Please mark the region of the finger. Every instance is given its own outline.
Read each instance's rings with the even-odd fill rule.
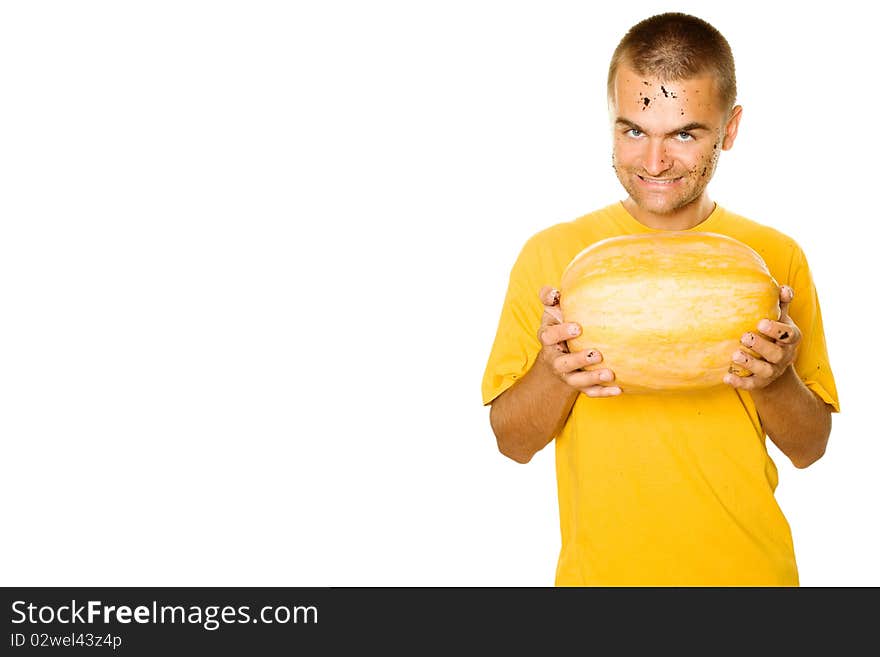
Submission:
[[[794,296],[794,290],[790,286],[784,285],[780,287],[780,292],[779,296],[780,300],[780,320],[789,320],[788,309]]]
[[[589,397],[594,398],[617,396],[621,394],[622,390],[616,386],[603,386],[593,386],[581,391]]]
[[[588,366],[598,364],[603,359],[597,350],[586,350],[584,351],[563,355],[557,358],[553,361],[553,367],[556,372],[561,375],[567,374]]]
[[[768,338],[751,332],[745,334],[741,340],[742,344],[750,349],[763,359],[771,363],[777,363],[781,362],[785,354],[785,350],[788,346],[783,346],[774,342]]]
[[[539,292],[539,297],[544,307],[544,314],[542,317],[542,326],[557,323],[561,323],[563,320],[562,313],[559,304],[560,293],[557,289],[550,286],[543,286]]]
[[[781,344],[796,344],[800,339],[800,331],[793,323],[763,319],[757,325],[758,330],[765,336]]]
[[[561,343],[580,335],[580,328],[578,324],[574,323],[561,323],[563,324],[544,325],[539,331],[539,339],[544,346],[549,346]]]
[[[734,363],[729,366],[728,373],[736,375],[740,377],[747,377],[752,376],[752,372],[744,367],[740,367]]]
[[[544,312],[542,318],[542,325],[548,325],[563,323],[563,318],[561,310],[558,306],[544,306]]]
[[[738,364],[734,361],[731,365],[728,371],[729,373],[734,374],[740,377],[748,377],[753,375],[752,371]],[[740,349],[746,356],[760,360],[762,356],[748,347],[742,345]]]
[[[773,376],[775,371],[772,365],[765,360],[753,357],[742,350],[737,350],[733,355],[732,359],[735,365],[744,368],[754,376],[769,378]],[[737,371],[730,370],[730,373],[745,378],[745,376]]]
[[[606,368],[587,371],[580,370],[568,373],[563,377],[566,383],[575,388],[582,390],[592,387],[610,383],[614,380],[614,373],[610,370]]]
[[[554,306],[558,305],[560,296],[559,290],[550,286],[543,286],[539,292],[539,297],[543,305],[548,306]]]
[[[724,376],[723,381],[725,383],[736,389],[749,390],[753,390],[756,386],[757,379],[754,377],[742,377],[729,373]]]

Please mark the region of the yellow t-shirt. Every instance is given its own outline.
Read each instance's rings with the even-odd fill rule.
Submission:
[[[561,545],[556,574],[556,586],[797,586],[798,575],[790,529],[774,495],[778,479],[776,467],[766,450],[765,435],[750,394],[723,385],[706,391],[657,395],[637,394],[595,399],[580,395],[555,442]],[[536,335],[543,310],[537,295],[541,285],[558,286],[563,269],[576,254],[596,241],[613,236],[656,232],[635,220],[619,202],[598,211],[539,232],[527,241],[514,265],[495,338],[482,383],[483,403],[488,404],[530,369],[541,347]],[[819,303],[805,256],[795,241],[778,231],[716,207],[710,216],[692,231],[723,233],[750,246],[763,257],[774,279],[795,289],[789,313],[803,334],[794,368],[806,385],[839,412],[834,375],[829,367]]]

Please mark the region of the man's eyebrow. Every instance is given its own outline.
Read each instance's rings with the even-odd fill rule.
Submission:
[[[704,124],[697,122],[692,122],[674,130],[673,133],[684,132],[688,132],[696,130],[704,130],[709,132],[710,128]]]
[[[692,122],[683,126],[676,128],[667,134],[677,134],[681,132],[689,132],[697,130],[704,130],[709,132],[710,128],[704,124],[697,122]],[[637,124],[629,120],[619,116],[614,123],[625,126],[631,129],[635,129],[641,132],[647,132]]]
[[[622,117],[618,117],[615,123],[628,127],[632,129],[635,129],[641,132],[645,131],[639,126],[637,124]]]

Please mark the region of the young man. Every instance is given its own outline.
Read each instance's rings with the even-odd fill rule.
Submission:
[[[501,453],[523,464],[554,438],[562,545],[556,572],[556,585],[713,586],[797,586],[799,581],[790,529],[774,495],[778,474],[764,442],[767,435],[797,468],[805,468],[823,455],[830,432],[832,411],[840,410],[834,380],[828,360],[818,299],[804,254],[794,240],[776,230],[729,212],[710,200],[706,190],[721,151],[733,148],[743,109],[737,105],[733,56],[726,40],[713,26],[693,16],[672,13],[654,16],[632,27],[612,56],[608,79],[608,100],[613,122],[613,164],[628,198],[569,222],[552,226],[529,239],[515,263],[482,386],[484,404],[491,404],[490,419]],[[579,326],[561,321],[556,286],[567,263],[584,248],[604,238],[659,230],[716,232],[740,240],[761,254],[780,287],[782,315],[778,321],[764,320],[741,339],[760,359],[738,350],[731,359],[754,374],[745,378],[728,374],[716,388],[694,393],[628,395],[614,384],[614,373],[607,368],[584,372],[583,366],[602,361],[595,349],[569,354],[564,342],[581,331]]]

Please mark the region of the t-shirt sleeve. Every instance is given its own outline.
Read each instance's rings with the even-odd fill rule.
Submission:
[[[818,296],[806,258],[802,250],[797,246],[793,253],[787,284],[794,289],[794,296],[789,309],[789,314],[802,333],[802,337],[794,365],[796,371],[807,387],[833,408],[834,413],[840,411],[837,389],[829,360],[820,306]]]
[[[482,381],[482,396],[484,405],[488,404],[522,377],[532,366],[541,347],[537,334],[544,309],[537,294],[543,285],[558,285],[558,281],[541,281],[539,247],[534,237],[525,244],[511,270],[509,281],[495,336]]]

